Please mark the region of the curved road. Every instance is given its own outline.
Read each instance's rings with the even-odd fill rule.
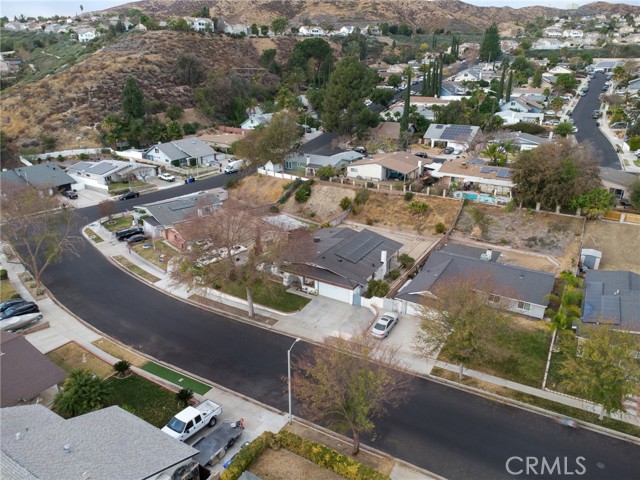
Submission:
[[[606,167],[620,170],[622,169],[619,157],[614,148],[608,139],[596,125],[597,120],[592,118],[592,114],[594,110],[600,110],[600,103],[599,96],[603,93],[602,89],[606,80],[606,75],[602,73],[598,73],[588,84],[589,90],[585,96],[580,98],[572,114],[572,117],[578,130],[575,135],[577,142],[591,142],[594,148],[595,157],[601,167]]]
[[[638,479],[640,452],[639,446],[586,430],[563,427],[549,419],[430,381],[416,378],[415,395],[404,405],[377,423],[375,438],[368,443],[392,455],[451,479],[556,478],[586,469],[583,479]],[[229,319],[184,303],[142,283],[116,268],[84,240],[76,257],[67,255],[63,262],[51,265],[45,272],[44,282],[61,303],[96,328],[143,352],[284,411],[287,407],[285,384],[282,379],[286,376],[286,351],[292,342],[292,338]],[[223,184],[228,177],[222,176],[143,196],[139,199],[117,203],[119,210],[124,210],[136,203],[152,201]],[[99,217],[97,206],[78,210],[80,217],[79,227]],[[541,476],[540,467],[543,457],[549,466]],[[526,457],[531,457],[528,464],[539,463],[526,471]],[[511,456],[511,475],[504,465]],[[301,353],[306,346],[303,342],[294,352]]]

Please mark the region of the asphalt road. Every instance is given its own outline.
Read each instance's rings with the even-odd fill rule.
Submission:
[[[415,393],[407,403],[377,422],[376,434],[366,442],[392,455],[451,479],[550,478],[563,478],[565,474],[582,472],[581,464],[587,469],[580,479],[638,479],[640,451],[638,446],[586,430],[563,427],[549,419],[424,379],[415,379]],[[293,338],[229,319],[181,302],[136,280],[109,263],[90,245],[83,241],[77,257],[67,255],[63,262],[51,265],[44,273],[44,282],[62,304],[96,328],[152,356],[282,410],[287,410],[286,385],[286,352]],[[221,185],[230,177],[221,176],[172,189],[153,193],[134,200],[116,203],[121,211],[136,204]],[[97,206],[77,211],[82,219],[79,226],[98,218]],[[539,466],[544,459],[550,466],[552,475],[542,475]],[[301,343],[294,351],[294,355],[302,353],[308,345]],[[526,456],[530,466],[537,461],[538,466],[526,471]],[[514,457],[509,464],[512,474],[505,467],[509,457]]]
[[[594,155],[600,166],[621,170],[621,166],[619,158],[614,148],[606,137],[595,124],[597,120],[592,118],[593,111],[600,108],[600,103],[599,96],[603,93],[602,89],[606,80],[606,76],[602,73],[598,73],[589,83],[589,90],[586,96],[581,97],[573,111],[572,116],[578,131],[575,135],[577,142],[591,142],[594,148]]]

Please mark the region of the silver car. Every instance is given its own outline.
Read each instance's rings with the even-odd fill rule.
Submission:
[[[42,312],[34,312],[7,318],[0,321],[0,330],[4,331],[8,331],[12,332],[18,330],[34,325],[40,321],[43,317]]]
[[[392,329],[398,322],[398,314],[389,312],[385,312],[376,322],[373,326],[371,331],[371,335],[376,338],[380,338],[382,339],[387,337]]]

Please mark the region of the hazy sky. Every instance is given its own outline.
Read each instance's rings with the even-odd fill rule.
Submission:
[[[22,14],[33,17],[42,16],[46,17],[55,15],[68,16],[81,13],[79,6],[83,5],[85,12],[101,10],[107,8],[128,3],[124,0],[18,0],[0,0],[0,16],[6,16],[11,19]],[[519,7],[533,5],[539,5],[560,8],[569,8],[573,6],[589,3],[593,0],[470,0],[465,2],[481,6],[504,6]],[[627,0],[623,1],[603,0],[612,3],[623,3],[640,6],[640,0]],[[249,1],[247,0],[235,0],[239,1]]]

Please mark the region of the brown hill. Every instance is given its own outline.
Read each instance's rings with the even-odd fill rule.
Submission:
[[[129,76],[136,78],[148,100],[157,99],[169,104],[176,103],[185,108],[193,106],[193,89],[178,83],[174,63],[180,53],[196,52],[205,70],[227,72],[234,67],[260,67],[259,56],[265,48],[275,48],[286,60],[297,39],[285,37],[270,39],[235,39],[224,36],[207,36],[195,33],[183,33],[168,31],[149,31],[145,32],[132,32],[113,44],[102,49],[83,61],[60,73],[2,94],[2,129],[20,145],[38,138],[41,134],[54,135],[58,138],[57,147],[95,146],[99,144],[97,127],[106,115],[119,111],[122,87]],[[275,81],[271,75],[264,74],[264,82]]]

